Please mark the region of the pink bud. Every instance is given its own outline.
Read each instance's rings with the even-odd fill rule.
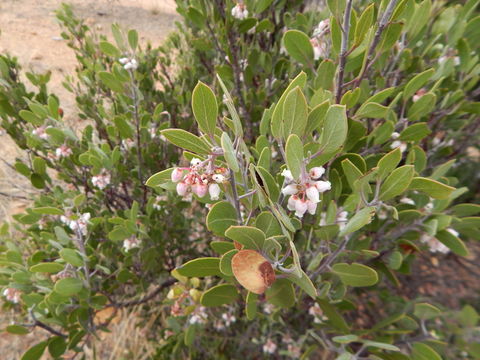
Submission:
[[[208,190],[208,186],[207,185],[202,183],[202,184],[197,183],[193,185],[192,186],[192,190],[197,196],[201,198],[205,196]]]
[[[328,181],[317,181],[316,183],[315,181],[315,186],[320,193],[322,193],[331,189],[331,183]]]
[[[178,195],[183,196],[185,196],[187,194],[189,187],[190,186],[183,182],[179,182],[176,187],[176,188]]]
[[[211,200],[217,200],[219,199],[219,195],[221,191],[221,190],[218,184],[214,183],[213,183],[209,185],[208,189]]]
[[[295,184],[291,184],[289,185],[288,185],[282,189],[282,194],[287,196],[289,195],[293,195],[297,193],[298,191],[297,186]]]
[[[296,209],[295,215],[301,218],[304,215],[308,208],[307,201],[299,199],[296,202],[295,207],[295,211]]]
[[[310,168],[309,174],[312,179],[315,180],[319,179],[325,172],[325,169],[322,167],[315,167],[311,169]]]
[[[174,182],[179,182],[183,177],[183,171],[181,169],[177,168],[176,168],[172,171],[171,176],[171,180]]]
[[[306,190],[306,194],[309,200],[315,203],[317,203],[320,201],[319,198],[319,190],[315,187],[317,186],[309,186]]]
[[[294,196],[290,196],[289,201],[288,199],[287,207],[290,211],[294,211],[296,206],[296,202],[298,198],[297,196],[293,195]]]
[[[316,202],[308,201],[307,202],[307,209],[310,214],[313,215],[315,214],[317,208],[317,204]]]

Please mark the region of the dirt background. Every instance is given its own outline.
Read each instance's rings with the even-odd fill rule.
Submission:
[[[62,102],[62,107],[65,111],[67,121],[74,121],[75,105],[73,96],[63,88],[61,84],[64,77],[73,73],[76,61],[73,53],[60,36],[61,31],[55,17],[55,12],[64,1],[58,0],[0,0],[0,54],[8,53],[17,57],[23,69],[42,73],[48,71],[52,71],[52,79],[49,85],[49,90],[57,94]],[[176,6],[173,0],[72,0],[68,2],[73,6],[76,15],[86,20],[87,24],[98,32],[110,36],[110,27],[112,23],[118,23],[125,28],[137,29],[142,43],[150,42],[154,45],[159,45],[172,29],[179,18],[175,11]],[[22,153],[8,137],[0,130],[0,222],[23,210],[28,203],[23,198],[33,191],[26,179],[14,172],[8,164],[14,163],[15,157],[21,157]],[[103,354],[101,359],[118,359],[123,357],[140,359],[153,351],[144,347],[149,345],[144,340],[144,336],[135,325],[136,317],[134,311],[121,314],[119,324],[110,329],[112,333],[95,344],[98,351]],[[44,330],[36,330],[25,336],[13,336],[0,331],[0,358],[8,360],[20,359],[22,353],[30,346],[45,338]],[[16,313],[0,313],[0,329],[12,321]]]

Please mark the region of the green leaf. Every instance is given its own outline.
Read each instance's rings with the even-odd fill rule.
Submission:
[[[349,334],[350,335],[336,336],[331,339],[335,342],[343,344],[347,344],[353,342],[355,342],[359,340],[359,338],[357,335]]]
[[[223,132],[221,138],[221,145],[224,152],[224,156],[229,168],[235,172],[237,172],[240,170],[237,159],[235,155],[235,152],[232,141],[226,132]]]
[[[33,210],[31,211],[36,214],[49,215],[63,215],[64,212],[60,209],[53,207],[39,207],[31,209]]]
[[[370,102],[368,103],[364,103],[358,110],[355,115],[356,117],[361,118],[385,118],[389,108],[374,102]]]
[[[452,211],[454,215],[462,217],[463,216],[468,216],[475,215],[479,213],[480,213],[480,205],[478,204],[470,204],[466,203],[464,204],[458,204],[451,208],[451,212]]]
[[[431,93],[427,93],[421,97],[418,101],[412,104],[407,113],[407,118],[411,121],[415,121],[428,114],[434,109],[436,101],[436,96]]]
[[[177,146],[192,152],[200,154],[210,154],[210,147],[200,138],[184,130],[180,129],[166,129],[161,132],[171,143]]]
[[[386,179],[384,183],[382,183],[380,190],[380,199],[385,201],[390,199],[402,193],[407,190],[412,180],[414,172],[414,167],[411,165],[405,165],[394,170]]]
[[[235,248],[234,245],[234,243],[229,241],[212,241],[210,244],[211,248],[215,251],[220,254],[224,254],[229,251]]]
[[[413,77],[406,85],[403,92],[403,100],[407,100],[411,97],[432,77],[435,72],[435,70],[433,69],[429,69]]]
[[[80,292],[83,288],[83,284],[81,280],[77,278],[65,278],[56,282],[54,288],[55,292],[56,292],[61,295],[67,296],[71,296],[76,294]]]
[[[177,271],[180,275],[188,277],[196,277],[217,276],[222,274],[219,267],[220,259],[213,257],[206,257],[204,258],[200,258],[189,261],[177,268]]]
[[[456,236],[450,232],[446,230],[438,231],[435,237],[446,246],[453,252],[458,255],[463,256],[468,256],[469,252],[463,241]]]
[[[235,108],[233,100],[224,83],[219,75],[217,73],[217,78],[226,98],[227,98],[225,103],[229,111],[233,121],[234,127],[234,132],[236,136],[240,136],[240,138],[243,134],[242,124],[241,123],[240,118],[236,109]]]
[[[265,211],[258,215],[255,221],[255,226],[264,232],[266,238],[278,235],[282,235],[282,230],[280,225],[277,219],[273,216],[271,212]]]
[[[115,58],[119,58],[121,55],[121,53],[119,49],[109,42],[107,41],[101,41],[99,44],[100,50],[105,54],[108,56]]]
[[[327,300],[317,298],[316,300],[323,312],[327,317],[331,323],[333,327],[344,332],[348,332],[350,328],[342,316],[337,310],[334,305],[330,304]]]
[[[348,183],[353,190],[354,187],[354,182],[358,179],[363,175],[361,171],[348,159],[344,159],[341,163],[342,168],[345,175],[347,179]]]
[[[307,66],[312,66],[314,58],[314,53],[312,45],[308,36],[304,33],[298,30],[290,30],[285,33],[283,37],[283,41],[285,48],[291,57],[297,61]]]
[[[246,299],[246,306],[245,310],[246,314],[248,320],[252,320],[256,317],[257,311],[257,305],[258,295],[250,292],[248,292]]]
[[[191,347],[193,344],[195,339],[197,327],[196,323],[191,325],[189,325],[186,330],[184,336],[184,342],[187,347]]]
[[[233,270],[232,272],[231,262],[232,258],[238,251],[237,249],[233,249],[223,254],[223,255],[220,260],[219,267],[221,272],[226,275],[229,276],[233,276]]]
[[[299,136],[303,136],[307,122],[307,115],[308,109],[307,102],[304,95],[298,86],[290,91],[286,97],[283,108],[284,132],[284,138],[288,138],[290,134],[295,134]]]
[[[298,86],[302,89],[305,85],[307,78],[306,74],[304,72],[300,72],[290,83],[280,98],[275,106],[272,116],[271,123],[271,130],[274,137],[278,139],[282,137],[284,133],[283,128],[283,113],[284,103],[287,96],[291,90]]]
[[[436,307],[430,304],[426,303],[416,303],[414,307],[414,315],[419,318],[422,319],[426,320],[431,319],[437,317],[441,315],[441,311]]]
[[[304,291],[313,299],[314,299],[318,296],[317,291],[311,280],[306,273],[302,270],[301,271],[301,277],[299,277],[295,274],[288,274],[287,278],[296,285],[298,286]]]
[[[332,89],[333,84],[333,80],[335,75],[336,66],[332,60],[328,59],[324,59],[319,66],[317,72],[317,76],[315,80],[315,88],[319,89],[319,88],[323,89],[328,90]]]
[[[397,166],[401,160],[402,154],[399,148],[396,148],[383,156],[379,161],[377,165],[378,169],[377,175],[381,180],[391,173]]]
[[[277,279],[272,285],[271,287],[266,290],[265,295],[268,302],[274,305],[279,307],[286,308],[293,306],[296,302],[294,290],[291,282],[286,279]]]
[[[39,360],[42,356],[48,344],[46,340],[35,345],[26,351],[21,358],[21,360]]]
[[[104,72],[99,72],[98,75],[101,81],[109,88],[113,91],[116,92],[123,93],[124,91],[124,87],[121,81],[112,74],[108,72],[102,71]]]
[[[79,255],[77,251],[73,249],[63,248],[59,253],[60,256],[68,263],[74,266],[79,267],[83,266],[84,264],[83,258]]]
[[[206,219],[207,225],[207,229],[213,232],[215,235],[224,236],[227,229],[233,225],[238,224],[237,215],[235,208],[229,202],[225,201],[221,201],[214,204],[210,210],[208,214]]]
[[[216,125],[216,121],[218,114],[218,106],[217,101],[215,95],[211,89],[205,84],[199,81],[192,93],[192,107],[194,115],[200,129],[206,134],[213,135],[215,131]]]
[[[29,333],[29,330],[25,327],[18,325],[10,325],[5,328],[6,332],[17,335],[24,335]]]
[[[301,175],[302,169],[304,166],[303,162],[304,160],[303,146],[302,142],[298,136],[292,133],[288,138],[285,149],[286,157],[286,161],[288,169],[290,170],[294,179],[298,179]]]
[[[66,342],[64,338],[60,336],[55,336],[57,337],[50,338],[48,345],[48,349],[51,356],[56,359],[66,352],[67,346]]]
[[[442,360],[441,356],[436,353],[432,348],[425,344],[421,343],[414,343],[413,346],[412,356],[412,360]]]
[[[375,212],[375,207],[366,207],[356,213],[347,223],[343,230],[339,234],[339,236],[344,236],[360,229],[364,226],[370,223]]]
[[[238,296],[238,292],[235,286],[228,284],[222,284],[213,287],[204,292],[200,300],[200,301],[203,306],[212,307],[219,306],[232,303],[236,300]]]
[[[171,174],[174,169],[170,168],[157,173],[153,175],[146,181],[146,185],[150,187],[156,187],[160,185],[171,181]]]
[[[380,342],[372,341],[368,340],[364,340],[362,341],[366,347],[373,347],[381,349],[390,351],[394,351],[398,352],[401,350],[396,346],[391,344]]]
[[[136,30],[132,29],[128,31],[128,41],[130,46],[132,50],[135,50],[137,48],[138,42],[138,33]]]
[[[404,141],[419,141],[430,134],[431,132],[427,124],[428,123],[421,123],[413,124],[402,131],[400,135],[399,140]]]
[[[45,263],[41,263],[31,266],[29,270],[30,272],[45,273],[56,273],[64,269],[64,265],[62,264],[57,263],[53,262],[43,262]]]
[[[332,153],[340,148],[344,143],[346,139],[348,130],[348,126],[346,113],[345,106],[341,105],[332,105],[328,110],[326,116],[323,129],[322,130],[320,142],[320,147],[324,153]]]
[[[332,272],[339,276],[342,282],[346,285],[357,287],[372,286],[378,282],[378,276],[376,271],[371,268],[361,264],[355,263],[351,264],[343,263],[339,263],[332,266]]]
[[[374,18],[374,4],[370,4],[363,12],[360,17],[355,28],[354,43],[356,45],[360,45],[368,31],[371,26],[372,26]]]
[[[421,191],[436,199],[448,199],[452,193],[455,189],[455,188],[431,179],[422,177],[414,177],[411,182],[409,188],[413,190]]]
[[[251,226],[232,226],[225,232],[225,236],[243,245],[245,249],[251,249],[256,251],[261,252],[263,248],[265,240],[265,234],[261,230]]]

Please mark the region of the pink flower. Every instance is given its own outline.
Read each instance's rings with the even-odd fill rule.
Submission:
[[[97,175],[92,177],[92,184],[102,190],[107,187],[110,183],[111,179],[111,175],[110,174],[107,170],[103,169],[100,174]]]
[[[7,288],[3,291],[3,295],[6,299],[6,300],[11,302],[15,304],[17,304],[21,301],[20,300],[21,291],[17,289],[13,288]]]
[[[176,188],[178,195],[182,196],[182,197],[186,195],[189,189],[189,187],[186,183],[182,181],[177,184]]]
[[[56,149],[55,153],[57,157],[58,158],[67,157],[71,155],[72,155],[72,151],[66,144],[62,145],[58,148]]]
[[[306,190],[306,195],[308,199],[312,202],[316,203],[320,202],[319,195],[319,190],[315,187],[317,186],[309,186]]]
[[[302,218],[305,213],[308,209],[308,205],[306,200],[298,199],[296,202],[295,207],[295,211],[296,209],[295,215],[301,218]]]
[[[263,346],[263,352],[268,354],[272,354],[276,352],[277,348],[277,346],[271,339],[267,339],[267,340]]]
[[[322,167],[312,167],[314,168],[310,169],[309,174],[311,178],[311,179],[316,180],[320,178],[325,172],[325,169]]]
[[[192,189],[193,193],[197,195],[198,197],[202,198],[206,195],[208,190],[208,186],[206,184],[200,183],[196,183],[192,185]]]
[[[331,189],[331,185],[330,181],[316,181],[315,184],[315,186],[320,193],[322,193]]]
[[[294,195],[292,195],[289,199],[287,204],[287,208],[291,211],[295,211],[296,205],[296,203],[298,199],[299,198]]]
[[[286,196],[289,195],[293,195],[297,193],[298,191],[297,185],[295,184],[291,184],[289,185],[288,185],[282,189],[282,194]]]
[[[171,180],[174,182],[178,182],[183,179],[183,170],[179,169],[180,168],[176,168],[172,171],[171,176]]]
[[[307,202],[307,209],[310,214],[313,215],[315,214],[317,207],[318,202],[313,202],[309,200]]]

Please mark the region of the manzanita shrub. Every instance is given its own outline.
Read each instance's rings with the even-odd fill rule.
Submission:
[[[24,354],[23,359],[39,359],[47,349],[52,358],[73,357],[96,344],[92,339],[106,328],[118,309],[143,304],[139,327],[149,323],[149,340],[158,342],[157,359],[301,358],[402,360],[480,358],[480,332],[475,304],[449,310],[432,298],[402,296],[400,282],[408,276],[419,255],[469,257],[468,241],[480,240],[480,205],[474,204],[478,166],[471,158],[478,149],[479,121],[478,1],[450,2],[398,0],[366,2],[330,1],[323,7],[306,6],[302,1],[233,1],[177,0],[178,10],[185,20],[160,48],[139,47],[137,33],[112,26],[113,42],[93,32],[65,6],[56,14],[64,29],[63,36],[78,57],[76,76],[67,78],[64,86],[76,96],[78,114],[64,114],[58,97],[48,91],[49,74],[26,74],[28,86],[21,81],[18,62],[10,56],[0,56],[0,114],[3,127],[26,155],[11,166],[40,190],[29,208],[1,231],[0,275],[4,306],[18,311],[18,321],[5,330],[23,336],[33,327],[44,328],[46,337]]]

